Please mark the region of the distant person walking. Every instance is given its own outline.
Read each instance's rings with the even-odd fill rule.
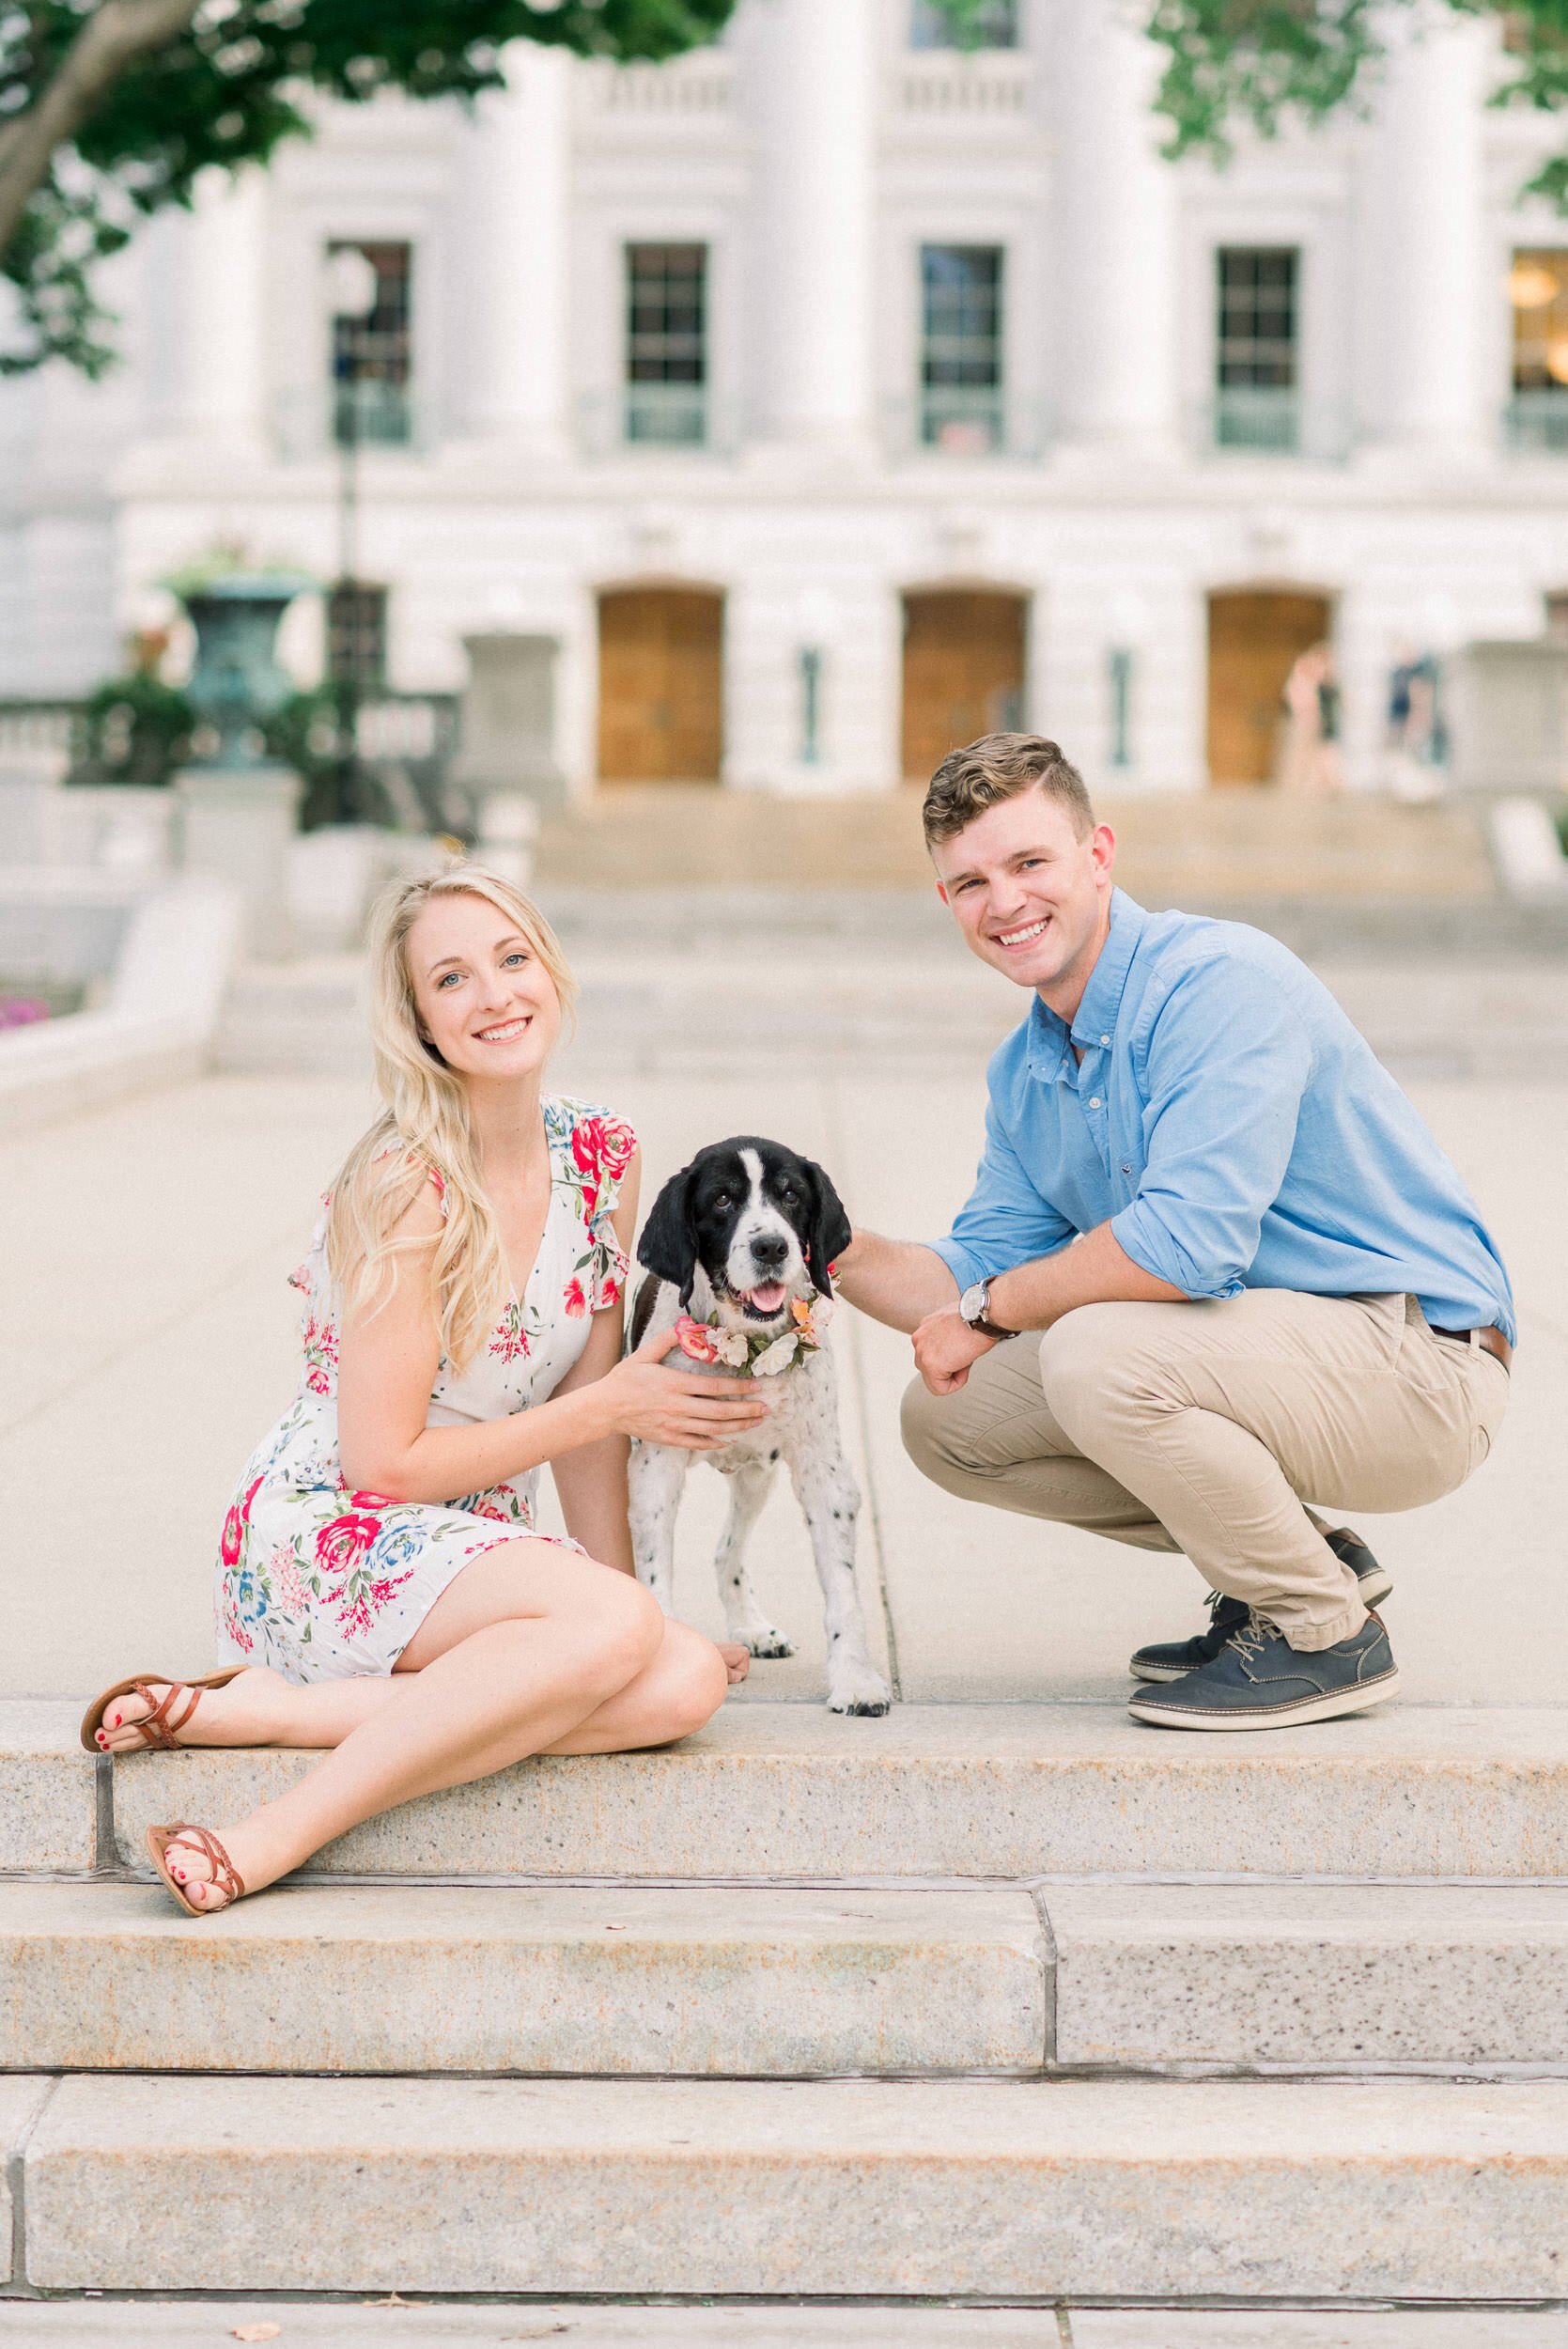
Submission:
[[[485,1777],[531,1753],[581,1754],[661,1745],[709,1719],[747,1659],[667,1619],[635,1579],[627,1516],[628,1438],[707,1449],[767,1415],[752,1383],[664,1367],[673,1329],[622,1362],[622,1306],[641,1164],[632,1129],[613,1114],[542,1090],[543,1073],[575,988],[552,932],[520,892],[477,865],[462,864],[399,889],[379,912],[371,950],[372,1029],[384,1111],[348,1157],[295,1284],[302,1294],[303,1377],[297,1399],[252,1455],[223,1530],[216,1592],[222,1672],[190,1684],[146,1673],[104,1692],[84,1721],[83,1743],[106,1753],[182,1745],[334,1749],[287,1794],[218,1832],[182,1821],[149,1830],[148,1846],[161,1877],[191,1914],[210,1913],[280,1877],[350,1826],[422,1794]],[[535,1532],[534,1491],[550,1462],[571,1540]]]
[[[1216,1594],[1207,1633],[1133,1655],[1135,1717],[1173,1729],[1260,1730],[1363,1710],[1399,1687],[1387,1630],[1370,1608],[1391,1582],[1355,1531],[1313,1512],[1412,1509],[1455,1489],[1487,1455],[1505,1413],[1515,1323],[1498,1252],[1455,1170],[1322,984],[1277,941],[1242,925],[1143,910],[1113,887],[1114,835],[1094,818],[1080,777],[1051,740],[996,733],[950,754],[932,778],[923,814],[939,892],[974,955],[1033,994],[1027,1018],[991,1058],[985,1147],[974,1190],[945,1239],[917,1244],[858,1230],[836,1264],[837,1285],[855,1306],[913,1335],[919,1377],[904,1398],[905,1444],[922,1472],[960,1497],[1088,1529],[1141,1548],[1184,1551]]]
[[[1344,779],[1340,743],[1341,694],[1331,646],[1325,641],[1312,646],[1294,662],[1282,692],[1283,719],[1277,778],[1281,790],[1298,795],[1333,796],[1343,792]]]

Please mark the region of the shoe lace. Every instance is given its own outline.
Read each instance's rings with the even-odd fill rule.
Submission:
[[[1261,1660],[1267,1641],[1280,1636],[1276,1626],[1255,1609],[1250,1609],[1247,1620],[1231,1634],[1224,1644],[1234,1649],[1244,1665],[1250,1665]]]

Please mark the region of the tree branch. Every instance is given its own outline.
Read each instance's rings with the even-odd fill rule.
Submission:
[[[57,148],[72,140],[126,69],[139,58],[163,47],[192,23],[201,0],[103,0],[66,54],[57,73],[33,106],[0,130],[0,254],[15,234],[30,198],[47,179]]]

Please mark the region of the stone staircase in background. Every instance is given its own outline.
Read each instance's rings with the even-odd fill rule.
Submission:
[[[1538,2304],[1568,2301],[1568,1710],[1392,1711],[1266,1737],[1174,1738],[1102,1705],[902,1706],[877,1723],[764,1702],[727,1708],[703,1735],[660,1753],[532,1764],[368,1823],[288,1883],[203,1923],[186,1920],[138,1866],[148,1820],[225,1820],[293,1781],[308,1755],[201,1751],[96,1762],[76,1746],[73,1706],[0,1705],[0,2292],[29,2296],[147,2293],[715,2297]]]
[[[1022,1013],[1017,989],[973,959],[923,901],[866,900],[863,926],[841,919],[814,927],[798,908],[776,902],[734,910],[735,930],[660,899],[617,908],[608,901],[553,908],[581,988],[575,1037],[563,1058],[566,1083],[586,1069],[597,1085],[628,1075],[722,1077],[738,1069],[839,1075],[965,1073],[979,1081],[988,1055]],[[1308,957],[1387,1066],[1404,1082],[1434,1079],[1555,1081],[1568,1080],[1568,929],[1558,952],[1528,957],[1507,944],[1432,935],[1420,954],[1411,940],[1323,941],[1325,954],[1283,922],[1280,932]],[[231,986],[217,1043],[216,1066],[225,1073],[369,1078],[361,961],[343,957],[242,968]]]

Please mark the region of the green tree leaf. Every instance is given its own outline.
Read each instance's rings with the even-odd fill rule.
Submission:
[[[617,60],[664,59],[713,39],[731,16],[736,0],[564,0],[556,7],[521,0],[203,0],[188,27],[113,77],[70,142],[58,146],[4,246],[0,272],[15,290],[21,331],[0,352],[0,374],[25,371],[57,356],[94,379],[114,363],[113,319],[94,293],[95,265],[126,244],[139,219],[171,205],[189,206],[197,177],[206,167],[265,164],[284,139],[309,136],[311,94],[359,104],[393,89],[415,100],[472,99],[502,83],[501,51],[519,38]],[[37,114],[98,11],[85,0],[0,0],[0,166],[11,135]]]

